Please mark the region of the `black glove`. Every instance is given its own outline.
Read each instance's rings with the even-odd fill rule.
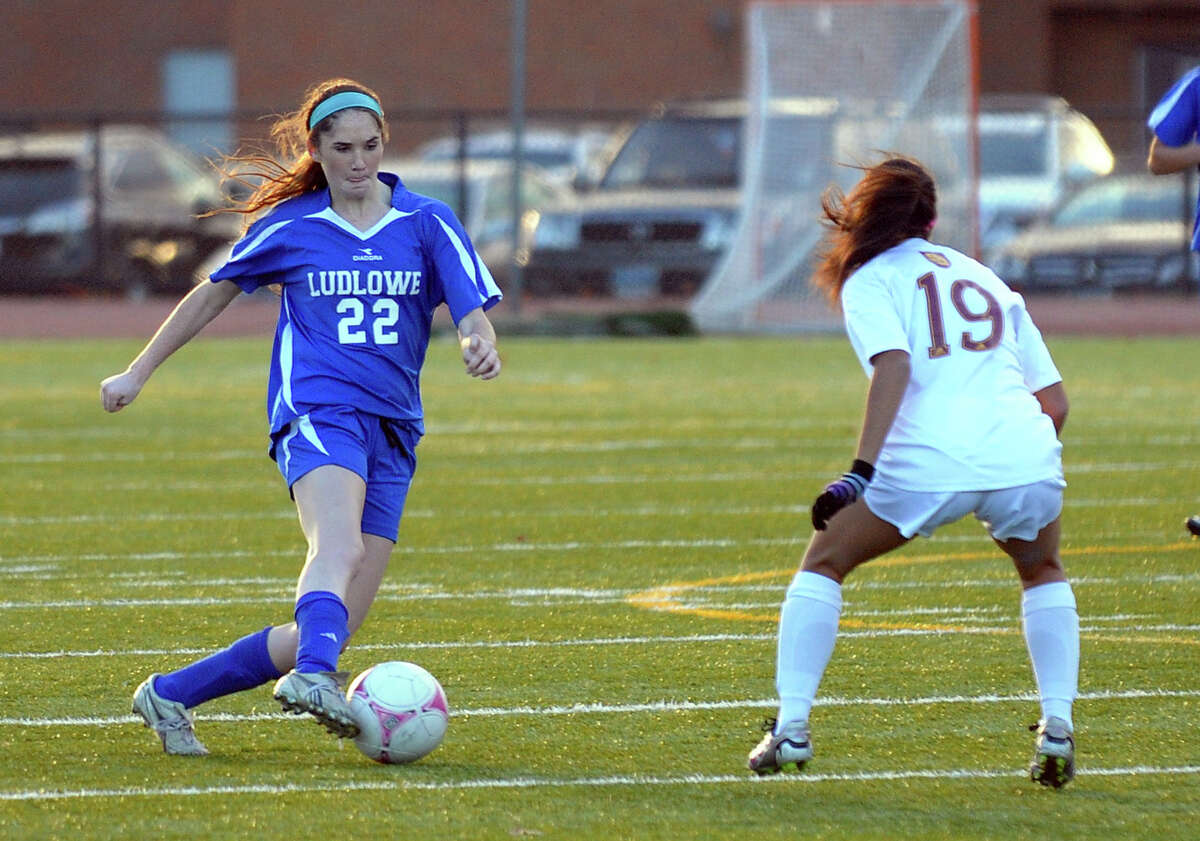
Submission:
[[[812,523],[816,530],[824,530],[829,519],[840,510],[856,501],[865,490],[874,475],[874,467],[865,461],[855,460],[849,472],[845,473],[837,480],[827,485],[811,506]]]

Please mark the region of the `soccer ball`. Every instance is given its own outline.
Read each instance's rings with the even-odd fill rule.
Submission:
[[[354,743],[365,756],[384,764],[412,763],[430,753],[441,743],[447,727],[449,711],[445,693],[436,678],[420,666],[408,662],[392,661],[376,665],[362,672],[349,685],[346,695],[353,715],[360,729]]]

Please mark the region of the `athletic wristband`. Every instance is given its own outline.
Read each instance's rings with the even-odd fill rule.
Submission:
[[[861,477],[868,483],[871,481],[875,472],[875,468],[870,463],[857,459],[853,461],[850,473]]]

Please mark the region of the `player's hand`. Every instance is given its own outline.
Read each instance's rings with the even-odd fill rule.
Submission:
[[[116,412],[135,400],[145,382],[127,370],[121,373],[108,377],[102,381],[100,392],[102,406],[106,412]]]
[[[857,459],[849,472],[845,473],[837,480],[827,485],[811,506],[810,512],[814,529],[821,531],[825,529],[829,520],[839,511],[855,502],[864,492],[874,473],[873,465]]]
[[[461,339],[460,344],[464,364],[469,375],[485,380],[495,378],[501,371],[501,361],[495,344],[476,333]]]

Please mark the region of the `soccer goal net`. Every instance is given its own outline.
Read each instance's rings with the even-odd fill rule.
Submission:
[[[827,185],[849,190],[862,174],[858,167],[878,162],[888,152],[916,157],[932,171],[939,188],[939,219],[934,239],[968,253],[975,253],[977,168],[971,130],[976,99],[973,46],[973,4],[962,0],[922,0],[883,2],[835,0],[828,2],[755,2],[746,11],[747,76],[742,171],[743,200],[739,223],[731,245],[692,303],[691,314],[699,329],[715,332],[764,332],[838,329],[842,318],[808,283],[821,243],[820,197]]]

